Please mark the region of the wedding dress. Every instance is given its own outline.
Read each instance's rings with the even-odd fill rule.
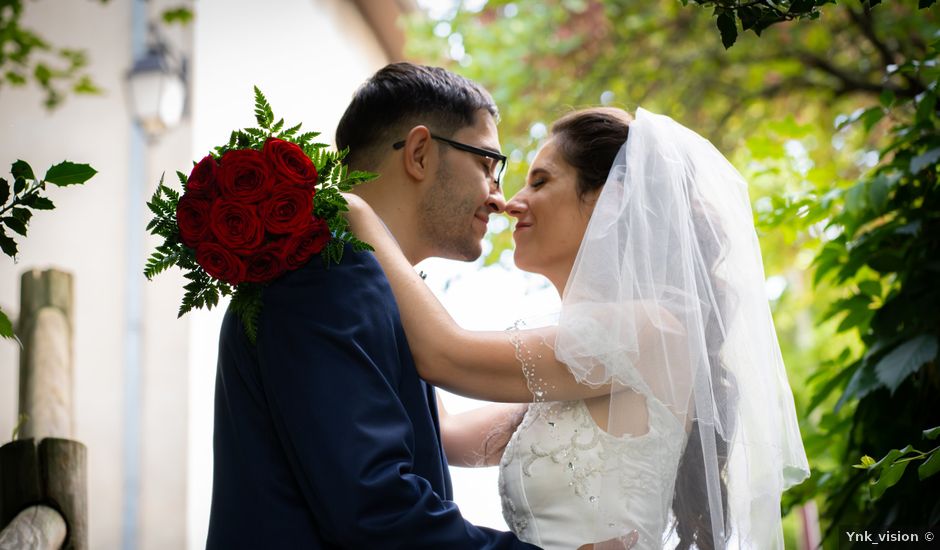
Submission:
[[[678,463],[687,437],[683,427],[671,412],[648,395],[649,430],[645,435],[616,437],[599,428],[583,401],[535,403],[530,406],[522,422],[506,446],[500,465],[499,487],[505,521],[521,540],[548,549],[576,549],[584,544],[619,538],[635,530],[638,535],[634,550],[661,549],[667,525]],[[603,489],[618,503],[617,507],[600,507],[601,485],[616,480],[615,486]]]

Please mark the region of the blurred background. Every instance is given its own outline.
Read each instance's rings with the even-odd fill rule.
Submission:
[[[747,178],[764,258],[766,285],[814,476],[784,496],[787,548],[837,547],[844,528],[926,531],[940,522],[939,441],[940,219],[938,104],[940,22],[933,0],[863,1],[523,0],[281,0],[262,4],[246,0],[8,0],[0,2],[0,164],[25,159],[36,171],[64,160],[90,164],[99,172],[85,184],[46,189],[56,210],[36,213],[24,238],[0,212],[0,228],[20,245],[15,258],[0,258],[0,307],[15,325],[20,305],[20,275],[31,269],[56,268],[74,277],[73,341],[74,438],[88,446],[89,536],[91,548],[203,548],[211,487],[211,444],[215,351],[222,307],[176,317],[185,280],[174,271],[146,282],[142,266],[156,243],[143,229],[151,217],[145,205],[164,172],[168,178],[228,139],[230,130],[253,125],[253,84],[263,90],[278,116],[320,132],[327,143],[354,89],[382,65],[403,59],[446,67],[486,85],[501,108],[500,139],[510,162],[504,179],[507,198],[521,187],[529,163],[555,118],[576,107],[607,105],[665,113],[711,140]],[[557,309],[559,298],[543,278],[514,270],[509,218],[493,217],[483,258],[470,264],[430,259],[417,267],[460,324],[469,328],[496,329]],[[456,501],[470,521],[503,529],[495,469],[454,469]],[[0,339],[0,442],[10,441],[18,425],[19,343]],[[446,395],[451,413],[481,405]]]

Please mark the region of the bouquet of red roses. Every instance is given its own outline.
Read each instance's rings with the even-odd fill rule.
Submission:
[[[148,260],[145,273],[148,279],[174,265],[186,271],[187,284],[179,316],[197,307],[213,308],[220,296],[232,295],[231,307],[241,316],[249,337],[254,341],[262,287],[288,271],[299,268],[319,252],[327,263],[340,261],[345,243],[350,243],[355,250],[372,249],[348,231],[348,225],[342,213],[348,209],[341,193],[375,176],[364,172],[348,173],[341,161],[347,151],[329,151],[326,145],[311,142],[318,134],[314,132],[299,134],[300,124],[283,131],[284,119],[274,122],[273,112],[259,89],[255,88],[255,112],[259,127],[232,132],[230,141],[196,163],[190,174],[177,173],[184,190],[182,195],[161,183],[148,205],[155,216],[148,226],[151,233],[165,239]]]

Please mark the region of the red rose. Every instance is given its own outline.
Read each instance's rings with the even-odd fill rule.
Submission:
[[[272,197],[259,205],[259,212],[264,223],[265,229],[269,232],[275,234],[293,234],[301,232],[310,222],[313,209],[312,193],[304,188],[296,186],[281,186],[276,187]]]
[[[329,228],[325,221],[317,218],[312,218],[308,226],[303,232],[288,239],[284,247],[283,256],[288,269],[295,269],[304,265],[315,254],[320,252],[332,238]]]
[[[318,177],[316,168],[311,160],[297,144],[274,138],[268,138],[263,147],[263,153],[274,170],[277,183],[285,182],[300,186],[309,190],[314,190]]]
[[[261,249],[246,258],[247,268],[245,280],[248,282],[263,283],[269,282],[281,275],[287,270],[287,266],[283,257],[284,238],[280,240],[268,243]]]
[[[217,173],[217,164],[215,160],[211,155],[207,155],[198,163],[193,168],[186,183],[186,193],[200,195],[207,197],[213,198],[218,195]]]
[[[222,246],[216,243],[207,242],[199,245],[196,251],[196,260],[210,276],[233,285],[239,284],[245,280],[246,267],[241,258],[227,250]]]
[[[219,243],[231,251],[246,254],[252,252],[261,245],[264,235],[264,229],[263,224],[258,216],[256,207],[231,200],[217,200],[212,206],[210,213],[211,228]]]
[[[218,177],[219,186],[224,197],[228,199],[234,199],[244,203],[257,203],[269,197],[273,186],[270,168],[261,152],[250,149],[241,149],[227,151],[222,157]]]
[[[210,215],[211,207],[209,201],[188,192],[181,197],[177,206],[177,223],[182,243],[194,249],[210,235]]]

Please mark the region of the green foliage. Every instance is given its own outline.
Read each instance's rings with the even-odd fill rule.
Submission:
[[[28,414],[20,412],[18,416],[17,422],[15,425],[11,435],[11,441],[16,441],[18,438],[22,428],[28,420],[29,418]]]
[[[86,71],[88,63],[85,51],[53,46],[35,31],[22,27],[20,23],[22,17],[24,4],[23,0],[4,0],[0,6],[0,90],[4,85],[13,86],[21,86],[32,80],[40,86],[45,95],[44,104],[49,109],[59,106],[67,92],[82,94],[98,94],[100,90]]]
[[[738,23],[743,31],[752,30],[758,37],[767,28],[778,23],[800,19],[817,19],[820,15],[820,7],[826,4],[835,3],[834,0],[784,0],[780,1],[764,0],[749,1],[731,0],[690,0],[704,8],[712,8],[724,48],[729,48],[736,42],[738,35]],[[689,0],[682,0],[683,5],[687,5]]]
[[[895,28],[864,27],[883,48],[902,46],[886,56],[900,62],[885,67],[877,102],[837,118],[837,137],[850,129],[880,144],[878,151],[868,151],[880,161],[872,170],[839,187],[817,186],[787,201],[774,201],[773,214],[763,219],[769,229],[795,225],[819,235],[813,282],[819,295],[832,295],[828,309],[819,316],[825,322],[837,322],[833,333],[846,343],[830,348],[840,354],[814,374],[808,410],[818,421],[803,434],[816,470],[806,489],[792,493],[789,505],[814,497],[822,500],[822,514],[827,528],[826,545],[837,545],[838,525],[863,525],[875,529],[915,525],[936,525],[940,515],[935,495],[940,486],[932,476],[940,464],[937,447],[924,453],[913,447],[922,437],[918,427],[940,422],[935,403],[940,385],[937,361],[938,352],[940,293],[936,285],[940,247],[940,189],[937,180],[940,140],[936,94],[940,73],[935,69],[940,45],[922,38],[937,35],[936,18],[926,17],[917,22],[925,32],[912,40],[920,46],[904,45]],[[921,461],[917,476],[905,472],[912,461]],[[860,458],[857,472],[847,468],[846,463]],[[869,17],[866,24],[873,25],[877,18]]]
[[[174,24],[186,25],[192,22],[194,18],[194,14],[191,8],[184,5],[174,7],[165,9],[161,14],[161,18],[163,22],[169,25]]]
[[[938,19],[934,2],[900,2],[739,2],[626,3],[621,0],[490,0],[482,10],[460,7],[437,20],[411,19],[409,41],[410,56],[447,67],[487,86],[501,109],[500,138],[511,159],[504,179],[507,197],[521,186],[530,157],[542,142],[546,126],[572,108],[605,104],[632,109],[638,106],[668,114],[707,137],[732,160],[748,180],[768,279],[779,282],[782,291],[772,299],[775,322],[794,395],[813,476],[784,496],[784,511],[814,499],[819,505],[827,547],[835,547],[839,525],[882,527],[936,524],[940,515],[938,476],[917,476],[912,468],[890,465],[901,459],[935,468],[937,452],[919,454],[923,427],[939,425],[937,354],[938,325],[938,201],[936,179],[940,147],[937,131]],[[851,468],[863,456],[882,457],[912,447],[873,470]],[[493,249],[486,262],[496,261],[512,242],[508,231],[492,237]],[[870,480],[882,481],[880,498],[872,499]]]
[[[0,250],[8,256],[15,258],[18,252],[18,246],[7,230],[23,237],[27,236],[28,227],[33,215],[33,210],[54,210],[54,204],[44,195],[47,184],[62,186],[83,184],[97,172],[87,164],[80,164],[64,161],[49,168],[42,179],[37,179],[30,165],[22,160],[17,160],[12,165],[10,170],[13,181],[12,187],[7,179],[0,178]],[[4,313],[0,310],[0,338],[14,338],[13,325]]]
[[[12,338],[14,333],[12,323],[5,313],[0,309],[0,335],[6,338]]]
[[[326,144],[313,142],[319,133],[313,132],[300,133],[301,124],[285,128],[285,119],[276,119],[272,108],[260,89],[254,86],[256,127],[232,131],[228,143],[215,148],[211,154],[218,160],[228,151],[238,149],[250,149],[261,150],[265,142],[272,137],[294,143],[300,147],[316,167],[318,178],[314,199],[313,215],[327,222],[332,238],[321,252],[321,258],[327,264],[341,262],[345,244],[349,244],[355,251],[372,250],[371,246],[359,240],[348,229],[348,223],[343,213],[348,211],[347,204],[341,193],[349,191],[356,185],[376,176],[366,172],[348,172],[342,161],[348,151],[331,151]],[[179,318],[193,309],[211,309],[218,304],[221,296],[231,296],[230,308],[239,316],[251,341],[255,341],[257,334],[257,324],[262,305],[262,285],[251,283],[232,285],[210,276],[196,260],[196,251],[182,243],[177,222],[177,207],[181,196],[179,192],[165,185],[162,176],[158,188],[147,205],[154,216],[146,228],[150,233],[163,239],[146,262],[144,273],[148,280],[174,266],[183,270],[187,283],[178,314]],[[187,175],[177,171],[177,176],[183,189],[187,186]]]
[[[231,305],[233,311],[238,314],[243,323],[247,336],[251,342],[255,342],[257,338],[258,322],[262,305],[262,286],[253,284],[243,284],[238,286],[232,298]]]
[[[919,479],[924,480],[936,474],[940,469],[940,445],[926,452],[921,452],[909,445],[901,449],[892,449],[881,459],[877,461],[868,455],[862,456],[859,464],[853,465],[854,468],[866,470],[870,473],[869,488],[871,499],[875,501],[882,497],[887,489],[897,484],[901,479],[908,464],[914,461],[922,461],[917,470]],[[924,440],[932,440],[940,436],[940,426],[923,431]]]
[[[85,50],[57,46],[51,43],[38,31],[20,26],[25,3],[21,0],[1,0],[0,5],[0,91],[5,86],[23,86],[30,82],[37,84],[44,93],[43,105],[49,110],[60,106],[68,93],[92,95],[102,94],[102,90],[88,73],[89,59]],[[162,10],[160,17],[164,24],[186,25],[192,22],[194,14],[191,8],[183,4]],[[102,5],[109,0],[98,0]]]

